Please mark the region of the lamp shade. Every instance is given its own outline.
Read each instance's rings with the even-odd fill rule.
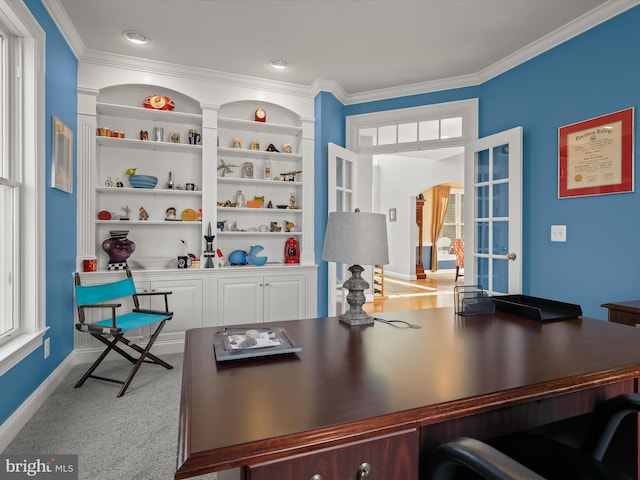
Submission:
[[[384,214],[357,212],[332,212],[329,216],[325,237],[322,259],[327,261],[346,264],[373,265],[383,265],[389,263],[386,217]]]

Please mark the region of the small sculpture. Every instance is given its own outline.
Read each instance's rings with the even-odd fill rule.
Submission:
[[[125,212],[125,216],[123,218],[121,215],[120,220],[129,220],[131,209],[130,209],[127,204],[126,206],[120,208]]]
[[[279,151],[271,142],[266,149],[267,152],[275,152],[279,153]]]
[[[166,211],[165,221],[166,220],[176,220],[177,218],[176,208],[172,207],[169,207]]]
[[[145,207],[140,207],[139,212],[139,219],[142,220],[148,220],[149,216],[148,212],[143,208]]]
[[[220,164],[217,169],[222,171],[220,177],[225,177],[227,173],[233,173],[232,167],[238,167],[238,165],[227,163],[222,159],[220,159]]]

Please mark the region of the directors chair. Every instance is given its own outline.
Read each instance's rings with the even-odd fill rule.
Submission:
[[[168,310],[168,295],[173,292],[153,292],[137,293],[130,270],[125,267],[126,278],[118,281],[105,284],[82,286],[79,273],[75,273],[75,290],[79,321],[76,325],[76,329],[82,332],[87,332],[107,347],[76,384],[75,388],[81,387],[89,377],[106,381],[123,384],[117,396],[123,396],[140,367],[144,363],[152,363],[161,365],[168,369],[173,369],[171,365],[150,353],[151,348],[159,335],[166,321],[172,319],[173,313]],[[134,365],[125,381],[92,374],[112,349],[131,362]],[[143,348],[125,337],[126,333],[137,328],[159,324],[151,335],[147,345]],[[164,295],[164,311],[153,310],[140,308],[139,297]],[[116,310],[122,307],[122,303],[114,303],[114,300],[123,299],[132,296],[134,308],[130,312],[119,315]],[[111,314],[110,318],[93,322],[87,320],[100,314],[100,309],[111,309]],[[125,345],[139,354],[137,358],[123,349],[118,343]]]

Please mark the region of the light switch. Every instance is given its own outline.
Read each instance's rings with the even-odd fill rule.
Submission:
[[[554,242],[566,242],[566,225],[552,225],[551,228],[551,241]]]

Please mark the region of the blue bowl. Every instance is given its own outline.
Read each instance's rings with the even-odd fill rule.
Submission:
[[[158,178],[154,176],[144,175],[129,175],[129,181],[132,187],[136,188],[140,188],[153,189],[157,184]]]

